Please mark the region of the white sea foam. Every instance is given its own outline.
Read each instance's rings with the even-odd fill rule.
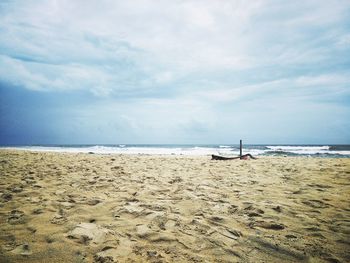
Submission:
[[[105,146],[74,147],[57,147],[35,146],[26,146],[22,147],[7,147],[4,149],[15,149],[31,151],[52,152],[80,153],[112,154],[135,154],[158,155],[182,155],[199,156],[215,154],[220,154],[231,155],[236,153],[230,151],[230,149],[222,149],[207,147],[190,147],[186,148],[176,147],[147,147],[125,146],[121,147]]]
[[[272,150],[284,150],[289,151],[293,150],[297,151],[302,150],[320,150],[318,151],[325,150],[329,150],[330,148],[330,146],[265,146],[268,148]]]
[[[320,154],[327,154],[331,153],[330,148],[330,146],[267,146],[266,148],[276,152],[281,152],[290,153],[307,155]]]
[[[127,154],[166,155],[207,156],[208,155],[217,154],[227,156],[239,156],[239,151],[238,147],[230,146],[205,146],[134,146],[123,145],[113,146],[107,146],[97,145],[95,146],[79,146],[75,147],[71,146],[33,146],[11,147],[7,147],[2,149],[15,149],[31,151],[52,152],[81,153],[110,154]],[[308,155],[328,155],[333,156],[337,155],[342,156],[350,156],[350,152],[348,149],[340,151],[341,150],[331,150],[331,146],[255,146],[257,147],[251,146],[243,149],[243,154],[251,153],[253,156],[262,155]]]

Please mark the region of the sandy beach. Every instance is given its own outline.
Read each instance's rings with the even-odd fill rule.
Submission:
[[[0,150],[0,262],[350,262],[350,158],[262,157],[256,160],[211,161],[209,156],[198,157],[180,156],[71,154]]]

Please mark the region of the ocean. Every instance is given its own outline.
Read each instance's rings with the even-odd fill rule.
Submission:
[[[77,153],[111,154],[134,154],[177,155],[185,155],[192,156],[217,154],[227,156],[235,156],[239,155],[239,145],[235,144],[219,145],[191,145],[159,144],[155,145],[145,144],[114,144],[116,145],[107,144],[105,145],[33,145],[11,146],[1,146],[2,149],[14,149],[34,151],[62,152]],[[254,156],[302,156],[323,157],[346,158],[350,158],[350,145],[250,145],[243,145],[243,154],[251,153]]]

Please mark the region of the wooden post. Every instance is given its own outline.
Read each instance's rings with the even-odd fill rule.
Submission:
[[[242,157],[242,140],[240,140],[240,157]]]

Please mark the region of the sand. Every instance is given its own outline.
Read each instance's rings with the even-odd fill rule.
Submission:
[[[211,161],[209,156],[195,157],[183,156],[109,155],[52,153],[0,150],[0,262],[350,262],[350,159],[339,159],[292,157],[262,157],[256,160]]]

